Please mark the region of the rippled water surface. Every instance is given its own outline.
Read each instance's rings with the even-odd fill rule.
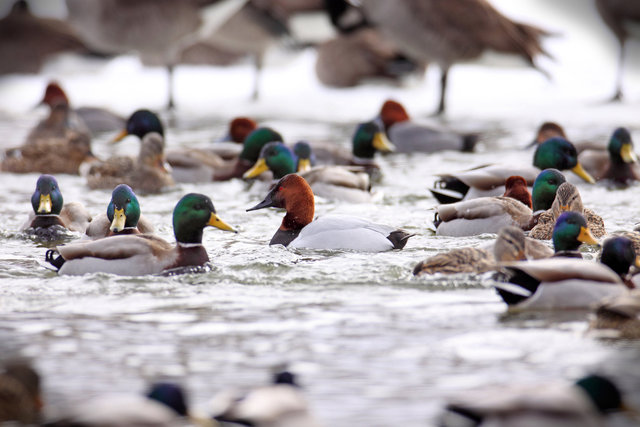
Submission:
[[[593,370],[613,375],[628,394],[630,402],[640,408],[639,343],[605,341],[586,335],[587,311],[509,315],[487,277],[468,276],[413,278],[412,267],[425,257],[454,248],[489,242],[494,236],[466,238],[435,237],[431,230],[435,200],[428,193],[436,174],[493,162],[530,163],[533,151],[522,150],[542,120],[554,119],[564,123],[571,138],[604,141],[616,126],[628,125],[636,142],[640,140],[637,89],[626,104],[606,105],[599,103],[610,91],[611,66],[602,63],[596,77],[581,67],[565,71],[571,57],[558,55],[566,38],[549,47],[562,60],[552,66],[553,83],[532,71],[509,71],[459,67],[452,72],[449,125],[483,133],[477,154],[445,152],[432,155],[391,155],[378,159],[385,174],[374,203],[352,205],[317,199],[316,214],[339,213],[364,217],[415,232],[404,250],[377,254],[295,250],[267,246],[283,215],[279,210],[244,211],[264,198],[266,185],[240,181],[180,186],[164,194],[139,196],[143,212],[156,226],[159,235],[173,242],[170,213],[182,194],[195,191],[210,195],[221,218],[239,229],[236,235],[209,228],[203,239],[212,262],[207,272],[174,276],[119,277],[101,274],[62,278],[44,265],[46,246],[18,232],[30,209],[29,200],[38,176],[0,173],[0,354],[18,353],[32,357],[45,378],[45,397],[51,407],[107,391],[142,391],[148,382],[164,376],[181,381],[189,391],[194,406],[202,409],[216,392],[230,386],[251,386],[267,382],[271,370],[286,364],[299,374],[314,412],[326,426],[431,426],[448,395],[495,383],[571,380]],[[319,89],[317,83],[300,83],[298,72],[312,73],[312,57],[305,53],[294,65],[265,72],[262,82],[264,98],[257,104],[248,103],[238,87],[249,93],[251,72],[246,67],[217,71],[215,85],[209,74],[193,69],[177,72],[178,113],[162,116],[168,126],[167,147],[205,146],[225,132],[226,121],[234,115],[247,114],[279,130],[289,144],[301,139],[330,141],[347,146],[356,122],[373,116],[384,99],[391,96],[406,102],[415,115],[424,118],[435,103],[437,74],[428,73],[426,82],[395,88],[374,85],[345,92]],[[145,70],[118,59],[105,70],[78,73],[73,63],[60,65],[73,99],[112,106],[126,114],[142,106],[159,109],[164,97],[155,93],[164,81],[160,70]],[[0,80],[0,105],[9,112],[0,113],[0,149],[21,144],[27,132],[46,112],[27,109],[37,102],[47,78]],[[638,186],[612,191],[601,185],[591,186],[569,178],[579,186],[585,205],[603,216],[608,231],[631,229],[639,218]],[[66,201],[82,201],[93,215],[105,211],[111,191],[88,189],[82,177],[59,175],[58,180]],[[116,147],[106,143],[113,135],[105,134],[95,137],[92,148],[99,157],[137,152],[138,142],[132,137]],[[135,81],[128,92],[113,84],[126,75]],[[95,102],[90,86],[111,102]],[[633,425],[623,417],[613,419],[615,425]],[[224,79],[245,84],[231,89]]]

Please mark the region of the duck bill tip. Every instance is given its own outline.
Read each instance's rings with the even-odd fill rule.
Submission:
[[[585,181],[593,185],[596,181],[582,166],[579,162],[576,164],[577,165],[570,170],[577,175]]]
[[[580,242],[592,245],[599,245],[599,243],[592,234],[588,228],[582,227],[581,226],[580,233],[578,239]]]
[[[208,222],[207,225],[217,228],[224,231],[229,231],[237,234],[237,230],[232,227],[222,220],[217,214],[213,213],[212,213]]]

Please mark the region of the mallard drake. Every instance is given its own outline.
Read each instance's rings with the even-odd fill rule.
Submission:
[[[422,152],[429,153],[446,150],[469,152],[473,151],[478,138],[478,134],[463,134],[412,121],[404,106],[395,100],[386,100],[380,110],[378,118],[383,124],[386,134],[395,147],[397,152],[402,153]]]
[[[548,33],[534,26],[514,22],[497,11],[489,2],[482,0],[461,0],[442,2],[438,0],[403,0],[391,2],[384,0],[361,0],[361,4],[366,17],[394,42],[407,57],[419,63],[437,63],[441,70],[441,92],[437,113],[443,113],[445,109],[445,94],[449,68],[457,62],[473,60],[478,58],[488,51],[494,51],[523,58],[528,64],[537,69],[534,63],[534,57],[538,55],[548,55],[540,44],[540,38]]]
[[[135,190],[148,193],[157,193],[176,184],[164,165],[164,141],[161,135],[155,132],[145,135],[141,142],[139,154],[137,160],[124,156],[119,156],[111,158],[103,162],[98,162],[90,166],[87,176],[87,182],[90,188],[94,189],[103,188],[112,188],[121,183],[125,183]]]
[[[254,388],[244,392],[237,390],[226,390],[219,393],[214,397],[210,405],[214,419],[223,423],[242,424],[258,427],[284,427],[289,426],[320,427],[319,423],[312,414],[306,399],[293,374],[285,371],[275,374],[273,384]]]
[[[611,380],[601,375],[591,374],[579,379],[573,384],[546,382],[541,384],[498,386],[480,389],[459,396],[449,400],[445,410],[438,421],[441,427],[498,425],[503,426],[553,426],[557,427],[605,425],[605,418],[608,413],[615,411],[622,411],[624,406],[621,392]]]
[[[180,267],[201,266],[210,261],[202,242],[203,229],[208,225],[227,231],[236,231],[218,217],[210,198],[202,194],[190,193],[180,199],[173,211],[173,227],[177,245],[173,246],[161,238],[151,235],[143,234],[123,235],[59,246],[54,250],[47,251],[46,260],[58,269],[59,274],[79,275],[100,272],[130,276],[153,274]]]
[[[501,283],[494,285],[499,294],[511,311],[534,309],[585,308],[605,297],[622,293],[627,287],[619,275],[607,265],[585,260],[576,251],[581,243],[598,244],[586,227],[586,222],[582,216],[575,212],[565,212],[559,217],[554,230],[553,241],[556,254],[553,259],[531,261],[527,263],[519,262],[503,263],[501,271],[496,277]],[[610,257],[604,257],[608,264],[614,259],[623,259],[625,253],[617,253]]]
[[[586,150],[580,154],[579,159],[584,168],[597,180],[609,180],[613,185],[621,187],[627,186],[636,181],[640,181],[640,167],[638,160],[629,131],[625,128],[617,128],[612,135],[607,146],[607,151],[599,150]]]
[[[106,214],[102,214],[92,220],[86,230],[86,235],[94,239],[123,234],[151,234],[155,231],[153,225],[141,215],[139,202],[131,187],[125,184],[120,184],[113,190],[111,199],[108,205]]]
[[[637,2],[632,2],[613,0],[596,0],[596,7],[603,21],[611,30],[618,41],[620,47],[620,51],[618,59],[618,66],[615,92],[612,98],[613,101],[621,100],[623,96],[622,89],[623,66],[624,64],[626,42],[630,36],[638,36],[635,32],[631,31],[630,27],[640,22],[640,6]]]
[[[523,231],[519,228],[512,226],[507,226],[500,230],[496,240],[492,245],[492,249],[486,248],[458,248],[445,253],[438,254],[418,263],[413,270],[414,275],[441,273],[445,274],[460,273],[483,273],[494,269],[497,262],[502,262],[519,260],[547,258],[553,255],[553,250],[547,246],[533,239],[526,238]]]
[[[570,142],[562,138],[551,138],[537,147],[533,159],[533,167],[515,167],[508,165],[488,165],[454,174],[440,174],[434,185],[434,189],[429,190],[440,203],[452,203],[456,201],[501,194],[501,189],[508,177],[515,175],[522,176],[531,186],[541,170],[552,168],[562,171],[569,169],[591,184],[596,181],[584,169],[578,161],[577,152],[574,145]]]
[[[140,139],[142,139],[149,133],[155,132],[164,137],[164,127],[162,122],[157,114],[147,109],[140,109],[132,113],[127,120],[124,128],[116,135],[112,141],[113,143],[118,142],[130,135],[136,136]]]
[[[334,165],[327,165],[310,168],[304,171],[298,171],[311,187],[314,195],[329,199],[356,202],[365,202],[371,200],[369,175],[360,168]],[[270,142],[264,146],[255,165],[242,176],[246,178],[254,178],[268,170],[272,172],[274,179],[278,180],[288,174],[295,173],[298,162],[292,151],[281,142]],[[304,168],[307,163],[303,162]]]
[[[24,173],[37,172],[51,174],[65,173],[70,174],[79,174],[80,166],[84,163],[96,160],[91,151],[91,143],[90,136],[86,133],[77,131],[67,127],[66,123],[69,112],[68,105],[60,104],[52,107],[46,126],[50,128],[42,133],[37,130],[38,137],[30,138],[23,146],[6,150],[0,169],[5,172]],[[61,132],[63,136],[55,136],[49,133],[50,131],[54,133]]]
[[[283,208],[287,211],[280,227],[270,241],[270,245],[280,244],[292,248],[327,249],[334,249],[376,252],[403,248],[411,234],[393,227],[373,223],[367,220],[348,216],[326,216],[314,219],[314,197],[311,188],[304,178],[296,174],[289,174],[279,180],[262,202],[246,211],[251,211],[271,207]]]
[[[293,145],[293,154],[298,158],[297,165],[297,172],[303,172],[309,170],[316,165],[316,158],[311,146],[308,141],[299,141]]]
[[[40,176],[37,181],[35,190],[31,198],[31,203],[33,210],[26,221],[21,228],[22,230],[33,229],[43,229],[58,226],[71,231],[84,233],[92,219],[91,216],[81,203],[77,202],[65,203],[58,183],[54,176],[44,174]]]
[[[550,209],[542,213],[538,216],[537,223],[531,230],[529,236],[536,239],[543,240],[547,240],[551,238],[556,220],[562,213],[570,211],[579,213],[585,217],[590,231],[595,237],[600,238],[604,236],[606,232],[603,219],[590,209],[584,208],[579,191],[576,186],[568,182],[564,182],[558,187],[554,201]]]

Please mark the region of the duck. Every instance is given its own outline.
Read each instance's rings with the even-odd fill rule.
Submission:
[[[368,20],[379,28],[410,59],[419,63],[437,63],[441,69],[440,96],[436,114],[445,113],[445,100],[449,69],[456,63],[477,59],[488,51],[494,51],[522,58],[529,66],[541,71],[535,64],[534,59],[540,55],[549,56],[541,44],[541,39],[550,33],[531,25],[515,22],[503,15],[486,0],[458,0],[443,2],[436,0],[402,0],[391,2],[384,0],[363,0],[359,2]]]
[[[283,427],[292,426],[317,427],[321,425],[314,416],[304,395],[295,375],[287,371],[275,373],[272,384],[256,387],[246,391],[234,390],[223,390],[213,397],[210,407],[214,419],[226,425],[226,423],[248,425],[259,427]]]
[[[110,132],[122,129],[125,124],[125,119],[119,115],[106,109],[95,107],[86,107],[72,108],[68,97],[66,93],[59,83],[55,81],[50,81],[45,88],[45,92],[41,104],[47,105],[50,109],[59,104],[68,105],[70,110],[69,116],[65,125],[75,128],[90,135],[101,132]],[[34,139],[33,132],[28,138]]]
[[[505,191],[502,196],[511,198],[519,201],[531,209],[532,207],[532,197],[527,188],[527,182],[523,177],[519,176],[510,176],[505,182]]]
[[[577,152],[575,146],[565,138],[554,137],[537,146],[533,160],[533,166],[527,167],[495,164],[482,166],[454,174],[440,174],[434,184],[434,188],[429,190],[440,203],[453,203],[458,201],[500,194],[501,188],[509,176],[518,175],[524,177],[528,185],[532,185],[541,170],[552,168],[562,171],[569,169],[585,181],[591,183],[595,183],[594,179],[582,166],[578,160]]]
[[[448,150],[467,152],[472,152],[478,139],[478,134],[464,134],[434,127],[429,125],[412,121],[405,108],[401,103],[391,99],[385,101],[380,110],[378,118],[382,123],[389,140],[393,143],[397,153],[411,153],[416,152],[431,153],[439,151]]]
[[[46,62],[61,53],[71,53],[84,54],[89,53],[89,49],[83,41],[65,21],[37,16],[32,13],[28,2],[21,0],[13,3],[9,13],[0,20],[0,40],[4,40],[0,47],[0,75],[29,73],[34,74],[39,73]]]
[[[164,138],[159,134],[154,132],[145,135],[141,142],[139,154],[137,160],[127,156],[116,156],[102,162],[97,162],[90,166],[87,175],[87,184],[92,189],[101,189],[112,188],[121,183],[125,183],[135,190],[147,193],[157,193],[174,186],[175,183],[169,171],[164,166]]]
[[[229,122],[227,132],[223,137],[219,139],[210,147],[200,149],[207,153],[212,153],[227,161],[236,159],[242,149],[243,144],[247,136],[259,126],[256,121],[249,117],[239,116],[240,117],[235,117]]]
[[[116,143],[121,141],[126,137],[132,135],[141,139],[149,133],[154,132],[159,134],[164,138],[165,134],[164,130],[164,126],[158,114],[148,109],[138,109],[131,114],[127,119],[125,125],[116,136],[112,139],[111,143]]]
[[[603,299],[594,309],[589,322],[589,332],[597,332],[597,335],[604,336],[608,338],[633,339],[640,339],[640,289],[635,288],[618,296]]]
[[[93,239],[106,237],[115,235],[134,234],[153,234],[155,230],[151,222],[141,215],[139,202],[133,190],[127,184],[120,184],[114,188],[111,199],[108,205],[106,214],[102,214],[92,220],[86,230],[86,235]]]
[[[0,400],[0,424],[5,425],[40,425],[42,416],[42,410],[43,406],[40,375],[28,360],[21,359],[10,359],[4,361],[0,367],[0,395],[3,397]]]
[[[100,272],[120,275],[135,276],[160,273],[177,268],[202,266],[210,260],[202,242],[203,229],[208,225],[227,231],[236,232],[233,228],[219,218],[209,196],[197,193],[189,193],[180,199],[173,210],[173,228],[177,245],[175,246],[156,236],[145,234],[118,235],[95,240],[80,242],[58,246],[53,250],[47,251],[45,259],[57,269],[59,274],[68,275],[79,275]]]
[[[61,427],[81,425],[87,427],[109,426],[114,427],[137,426],[164,426],[168,427],[181,425],[217,427],[215,421],[204,419],[191,414],[188,407],[186,395],[181,385],[172,382],[162,381],[153,383],[145,394],[131,393],[107,393],[74,402],[66,411],[62,411],[54,418],[47,422],[46,426]]]
[[[607,151],[599,150],[586,150],[580,154],[579,159],[584,168],[598,181],[603,180],[608,180],[613,186],[620,187],[625,187],[640,180],[640,166],[638,162],[638,158],[635,152],[630,132],[627,128],[621,127],[616,129],[611,136],[607,147]]]
[[[609,267],[619,275],[621,276],[630,289],[636,288],[632,278],[631,267],[640,268],[640,260],[636,246],[636,242],[624,235],[613,235],[608,237],[603,241],[602,248],[598,257],[601,262]]]
[[[536,225],[530,231],[529,236],[536,239],[543,240],[551,239],[556,220],[563,212],[572,211],[582,214],[587,219],[588,228],[593,235],[598,238],[603,237],[606,233],[604,222],[602,218],[590,209],[584,207],[582,201],[578,188],[573,184],[568,182],[564,182],[558,186],[554,201],[550,209],[542,213],[538,216]]]
[[[545,425],[558,427],[581,426],[594,426],[605,425],[607,414],[616,411],[623,411],[625,407],[621,391],[611,379],[600,374],[591,373],[578,379],[572,384],[545,381],[544,383],[525,385],[510,384],[502,386],[485,387],[449,399],[438,420],[438,425],[443,427],[496,425],[505,426],[541,426]]]
[[[524,233],[520,228],[513,226],[502,227],[491,248],[476,247],[459,248],[430,257],[420,262],[414,267],[413,274],[417,276],[428,274],[482,273],[493,270],[497,262],[547,258],[553,256],[553,250],[541,242],[525,237]]]
[[[618,295],[629,289],[622,278],[611,268],[602,262],[598,263],[582,259],[581,255],[576,251],[580,242],[598,244],[586,227],[586,222],[582,216],[575,212],[565,212],[559,217],[554,230],[554,248],[556,253],[553,258],[526,262],[512,262],[502,263],[500,272],[493,277],[498,281],[494,286],[500,296],[507,305],[510,312],[528,310],[573,309],[589,307],[605,297]],[[612,259],[621,259],[625,253],[617,253],[613,256],[604,258],[605,262],[610,263]],[[576,239],[566,238],[569,233]]]
[[[57,104],[51,110],[45,124],[38,125],[32,132],[32,134],[22,146],[8,149],[4,153],[0,167],[1,171],[16,173],[30,173],[37,172],[47,174],[71,174],[76,175],[80,174],[81,165],[97,161],[91,150],[91,139],[88,133],[82,132],[69,128],[66,124],[69,113],[69,105]],[[38,129],[42,125],[45,129]]]
[[[547,168],[540,172],[534,181],[531,193],[532,197],[532,209],[535,214],[539,214],[550,209],[555,199],[558,187],[563,183],[566,182],[566,177],[558,170],[554,168]]]
[[[333,165],[324,165],[306,169],[306,162],[302,161],[302,167],[307,170],[297,172],[307,181],[311,187],[314,195],[332,200],[340,200],[354,202],[364,202],[371,201],[370,184],[369,175],[362,168]],[[258,160],[253,167],[244,174],[243,178],[254,178],[266,171],[271,171],[274,179],[278,180],[291,173],[296,173],[296,168],[299,164],[293,152],[281,142],[270,142],[263,147]]]
[[[629,29],[640,22],[640,5],[634,2],[628,2],[613,0],[596,0],[596,8],[603,21],[613,33],[617,40],[619,45],[618,67],[616,76],[615,91],[611,99],[613,101],[620,101],[623,97],[622,85],[624,64],[625,60],[625,48],[630,37],[638,35]]]
[[[293,152],[297,159],[297,172],[304,172],[311,169],[317,163],[315,155],[311,146],[309,142],[303,140],[295,143],[293,147]]]
[[[262,202],[246,210],[252,211],[269,207],[283,208],[287,211],[279,229],[272,238],[269,244],[274,245],[279,244],[291,248],[325,249],[332,250],[350,250],[368,252],[378,252],[403,248],[412,234],[386,225],[377,224],[361,218],[346,216],[325,216],[314,219],[314,196],[311,188],[305,179],[296,174],[288,174],[279,180]]]
[[[446,236],[466,236],[487,233],[497,233],[505,226],[514,225],[524,230],[528,230],[532,221],[533,215],[530,205],[520,199],[504,196],[484,197],[462,201],[455,203],[436,206],[436,218],[434,222],[437,235]],[[511,194],[518,195],[525,192],[530,200],[524,177],[513,177],[504,194]]]
[[[39,176],[36,184],[36,188],[31,197],[31,203],[33,210],[26,221],[21,228],[24,231],[28,230],[49,229],[59,227],[73,232],[84,233],[91,221],[92,217],[81,202],[77,202],[65,203],[58,183],[55,177],[51,175],[44,174]]]

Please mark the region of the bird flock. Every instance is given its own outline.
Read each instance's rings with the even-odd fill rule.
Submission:
[[[238,234],[237,229],[223,221],[209,196],[195,192],[182,195],[175,204],[171,221],[175,244],[156,235],[157,225],[148,220],[136,194],[157,194],[189,184],[242,180],[255,182],[262,190],[262,200],[246,208],[248,222],[264,208],[284,210],[280,225],[260,243],[299,249],[369,252],[397,251],[409,246],[415,234],[400,227],[420,227],[424,224],[381,224],[345,214],[315,215],[316,198],[341,203],[377,204],[376,187],[386,175],[376,158],[381,155],[448,152],[473,153],[484,135],[414,120],[398,100],[383,100],[376,116],[353,125],[349,149],[336,144],[305,139],[289,146],[279,131],[247,116],[230,120],[228,134],[205,148],[169,148],[164,121],[152,109],[140,109],[125,117],[99,108],[74,108],[60,83],[48,83],[41,101],[50,113],[28,133],[23,145],[3,151],[1,173],[39,173],[33,193],[25,194],[33,207],[20,231],[52,247],[42,252],[42,260],[59,275],[111,274],[129,276],[202,272],[211,261],[202,240],[206,226]],[[518,165],[496,163],[438,175],[429,192],[439,203],[434,210],[433,233],[437,236],[461,237],[488,234],[496,236],[484,246],[457,248],[412,262],[407,272],[417,280],[454,274],[485,275],[509,312],[589,310],[589,330],[615,338],[640,339],[640,230],[608,233],[602,216],[582,203],[581,186],[606,185],[611,191],[636,185],[640,178],[640,167],[629,128],[612,128],[606,144],[572,142],[559,123],[546,122],[530,132],[536,136]],[[457,63],[474,59],[491,49],[519,56],[537,70],[536,57],[548,55],[540,42],[551,33],[507,18],[483,0],[423,1],[360,0],[359,5],[329,0],[322,2],[339,34],[318,48],[317,75],[326,85],[349,86],[371,76],[397,77],[437,63],[441,71],[441,91],[436,114],[445,113],[449,69]],[[202,49],[216,51],[217,61],[247,52],[255,54],[259,69],[269,38],[288,33],[279,17],[259,2],[236,2],[226,21],[201,38],[193,37],[201,19],[198,11],[207,1],[184,1],[171,17],[175,24],[160,31],[166,39],[132,38],[120,29],[127,21],[100,15],[99,10],[118,7],[119,1],[67,1],[71,24],[84,35],[83,43],[70,42],[70,32],[55,31],[66,44],[58,50],[95,51],[112,54],[131,48],[140,49],[146,62],[174,67]],[[272,383],[243,394],[227,391],[214,399],[216,409],[205,415],[191,413],[177,384],[156,384],[146,396],[103,397],[53,419],[46,425],[223,425],[230,423],[268,427],[319,426],[291,372],[279,372]],[[442,409],[439,425],[600,425],[611,411],[628,411],[623,392],[610,378],[591,372],[572,383],[546,384],[536,388],[488,389],[451,399]],[[6,362],[0,375],[0,391],[9,398],[0,403],[0,421],[41,422],[42,398],[36,372],[25,362]],[[61,174],[81,175],[88,188],[112,191],[104,211],[94,216],[80,203],[66,201],[56,177]],[[629,34],[621,23],[640,19],[640,11],[609,1],[597,0],[598,10],[620,43],[620,70]],[[93,134],[110,132],[113,145],[132,135],[139,140],[139,155],[100,158],[92,152]],[[270,15],[269,34],[261,26],[239,35],[239,23],[254,22],[257,13]],[[22,19],[36,26],[24,2],[17,2],[5,20]],[[164,1],[157,3],[155,25],[166,22]],[[585,245],[597,253],[597,260],[583,258]],[[617,78],[615,100],[623,97],[621,77]],[[296,12],[279,6],[285,17]],[[346,66],[339,58],[352,57]],[[39,68],[31,59],[28,69]]]

